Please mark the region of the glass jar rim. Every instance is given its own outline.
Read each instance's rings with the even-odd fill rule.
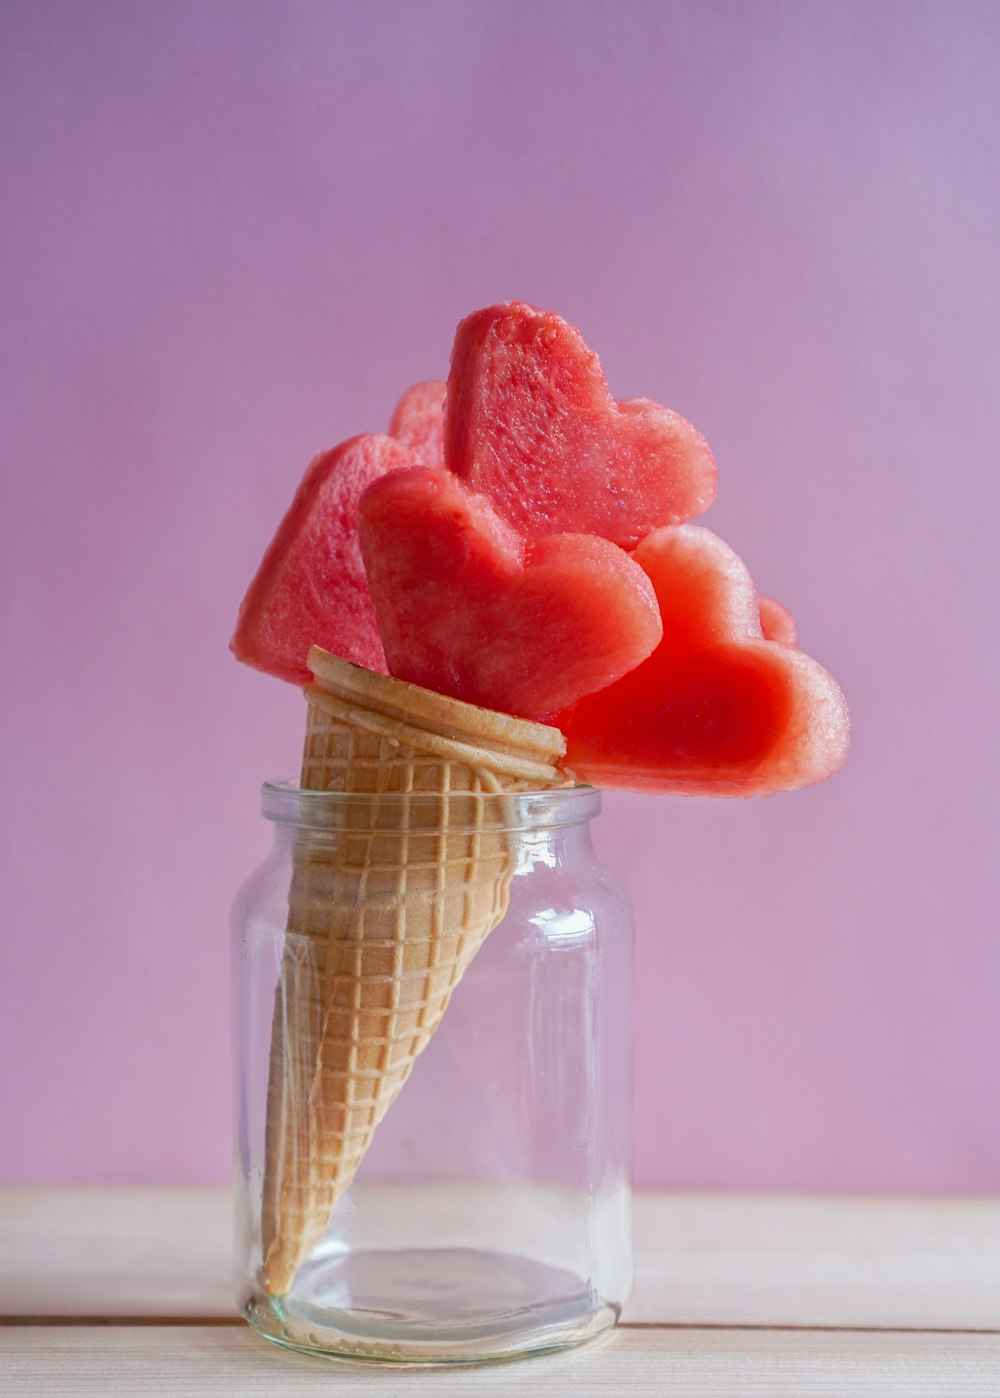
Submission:
[[[317,791],[302,788],[290,780],[275,779],[262,783],[261,806],[263,817],[277,824],[312,830],[362,831],[399,829],[404,811],[408,827],[426,831],[445,824],[450,833],[484,828],[508,832],[550,829],[587,823],[601,811],[601,793],[596,787],[581,785],[535,791],[486,793],[452,792],[420,792],[350,793]]]

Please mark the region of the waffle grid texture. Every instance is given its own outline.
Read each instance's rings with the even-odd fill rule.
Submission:
[[[432,752],[423,751],[419,732],[406,726],[403,741],[389,725],[346,704],[311,694],[301,782],[305,789],[353,794],[349,829],[296,832],[284,954],[277,985],[271,1043],[262,1219],[263,1285],[274,1296],[288,1293],[295,1273],[324,1234],[337,1201],[350,1185],[378,1126],[437,1027],[459,980],[484,941],[505,915],[515,857],[512,835],[497,825],[495,794],[538,789],[539,781],[510,773],[503,758],[490,770],[479,748],[429,742]],[[461,825],[448,825],[456,794],[463,796]],[[552,768],[551,786],[567,781]]]

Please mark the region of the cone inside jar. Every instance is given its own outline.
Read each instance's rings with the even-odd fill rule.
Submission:
[[[560,730],[489,711],[357,667],[313,647],[302,787],[347,795],[343,826],[334,832],[300,832],[294,851],[286,941],[276,993],[268,1092],[262,1236],[262,1280],[269,1293],[281,1296],[325,1231],[337,1201],[350,1185],[379,1123],[429,1041],[470,961],[506,912],[515,857],[502,796],[568,785],[569,777],[555,766],[565,746]]]

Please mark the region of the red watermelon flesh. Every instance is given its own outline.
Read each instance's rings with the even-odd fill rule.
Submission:
[[[697,795],[751,796],[803,786],[831,776],[843,763],[850,735],[846,703],[834,680],[813,659],[785,645],[763,639],[758,598],[746,566],[724,542],[704,528],[688,525],[659,529],[646,538],[632,555],[652,579],[665,628],[662,642],[647,661],[613,685],[582,700],[570,713],[555,718],[569,739],[566,764],[581,781],[640,790]]]
[[[443,459],[444,408],[446,385],[443,381],[427,381],[413,385],[401,398],[394,411],[389,430],[391,435],[401,441],[410,453],[413,465],[442,466]]]
[[[444,449],[446,465],[475,491],[488,495],[497,511],[528,540],[554,532],[594,533],[629,549],[658,525],[681,522],[706,511],[715,497],[716,463],[701,434],[680,415],[648,399],[617,402],[610,395],[598,359],[573,327],[556,315],[517,301],[476,311],[457,327],[447,388]]]
[[[641,568],[613,543],[586,535],[554,535],[527,546],[484,498],[473,494],[448,472],[415,467],[383,477],[364,492],[359,511],[361,546],[391,674],[474,704],[528,718],[542,718],[618,678],[649,655],[659,640],[661,628],[653,589]]]
[[[411,463],[405,447],[387,435],[372,434],[356,437],[314,458],[265,555],[243,601],[230,647],[239,660],[295,684],[306,684],[311,676],[305,659],[313,643],[357,665],[387,673],[356,531],[358,503],[367,486],[388,472]]]
[[[793,616],[782,604],[768,597],[761,596],[759,600],[760,622],[762,631],[766,640],[792,647],[797,645],[797,633]]]

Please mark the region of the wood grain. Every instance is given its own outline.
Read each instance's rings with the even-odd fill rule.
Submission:
[[[228,1191],[213,1189],[151,1188],[0,1188],[0,1316],[172,1316],[184,1319],[233,1315],[230,1280],[231,1221]]]
[[[266,1395],[275,1398],[335,1392],[341,1398],[397,1398],[408,1393],[486,1396],[539,1395],[543,1398],[617,1398],[618,1394],[668,1395],[672,1398],[895,1398],[997,1398],[1000,1393],[1000,1336],[645,1329],[618,1331],[606,1343],[584,1350],[482,1369],[426,1372],[363,1368],[282,1353],[253,1336],[245,1326],[208,1327],[55,1328],[46,1331],[42,1345],[37,1327],[0,1328],[0,1386],[8,1398],[78,1395],[189,1398]]]
[[[634,1323],[976,1330],[1000,1328],[1000,1204],[994,1201],[677,1195],[644,1195],[636,1200],[637,1284],[624,1319]],[[199,1189],[0,1189],[0,1316],[158,1317],[186,1320],[231,1317],[229,1199],[226,1191]]]
[[[952,1199],[657,1195],[639,1198],[636,1216],[637,1274],[635,1290],[625,1318],[631,1321],[730,1324],[932,1329],[1000,1329],[1000,1202]]]

